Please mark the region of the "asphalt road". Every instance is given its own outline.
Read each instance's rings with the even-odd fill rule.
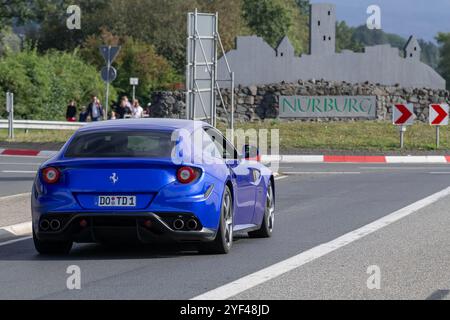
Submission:
[[[110,248],[98,245],[76,245],[70,255],[65,257],[42,257],[37,255],[30,239],[5,245],[0,244],[0,299],[137,299],[190,299],[270,266],[355,230],[450,186],[450,165],[417,165],[291,164],[279,168],[288,176],[277,181],[277,213],[274,237],[270,239],[249,239],[243,236],[236,240],[231,253],[225,256],[199,255],[188,248],[169,248],[136,247]],[[448,261],[448,228],[450,221],[446,213],[450,201],[446,198],[376,232],[281,276],[249,289],[232,298],[260,299],[337,298],[446,298],[445,290],[450,289],[450,275],[443,261]],[[0,196],[29,192],[36,166],[42,159],[0,157]],[[25,197],[0,200],[0,227],[6,221],[25,222],[30,220]],[[366,293],[367,265],[379,265],[382,277],[382,289],[372,293]],[[67,267],[75,264],[81,268],[81,290],[67,290]],[[17,200],[17,205],[11,205],[6,209],[6,201]],[[407,277],[414,271],[416,277]]]
[[[0,197],[30,192],[35,173],[41,163],[46,160],[45,158],[33,157],[0,156]]]

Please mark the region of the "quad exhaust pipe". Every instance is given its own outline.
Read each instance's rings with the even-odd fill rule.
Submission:
[[[60,221],[56,219],[53,219],[50,223],[50,227],[52,231],[56,231],[60,229],[61,225]]]
[[[198,225],[197,221],[194,219],[189,219],[187,223],[187,227],[189,230],[193,230],[197,229]]]
[[[198,223],[196,219],[190,218],[189,220],[185,221],[181,218],[177,218],[172,222],[173,229],[179,231],[184,229],[191,230],[195,230],[197,229],[199,224]]]
[[[181,219],[178,219],[174,220],[173,224],[173,228],[176,230],[180,230],[184,228],[185,224],[183,220]]]
[[[49,231],[49,230],[53,231],[57,231],[60,230],[61,226],[61,222],[57,219],[50,220],[44,219],[39,224],[41,230],[45,231]]]
[[[50,228],[50,222],[48,220],[44,219],[40,222],[40,226],[41,230],[46,231],[48,231]]]

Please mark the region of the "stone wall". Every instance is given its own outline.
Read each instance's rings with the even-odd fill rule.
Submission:
[[[429,104],[448,102],[450,96],[449,91],[429,88],[417,89],[402,88],[398,86],[384,86],[367,83],[353,84],[343,82],[317,81],[312,80],[308,81],[299,81],[295,83],[286,83],[246,87],[240,86],[235,89],[236,97],[235,121],[239,122],[269,120],[278,118],[279,103],[279,96],[299,95],[304,96],[360,96],[377,96],[377,119],[392,121],[392,105],[399,102],[413,103],[418,120],[424,122],[428,121]],[[180,91],[173,92],[155,92],[152,97],[151,117],[185,118],[185,93]],[[315,119],[302,119],[302,121],[351,121],[356,119],[323,118]],[[218,98],[218,120],[225,121],[225,114],[219,99]],[[223,90],[222,92],[226,105],[230,104],[231,90]]]

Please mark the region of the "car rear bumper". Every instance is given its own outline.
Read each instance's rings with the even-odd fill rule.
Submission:
[[[122,242],[135,241],[143,243],[197,242],[209,242],[214,240],[216,234],[216,230],[202,227],[200,223],[196,229],[192,230],[175,230],[170,225],[170,218],[172,217],[184,219],[186,221],[195,217],[194,215],[182,213],[166,213],[162,214],[150,213],[103,213],[52,213],[41,215],[41,219],[47,219],[50,221],[57,219],[61,222],[61,227],[57,230],[42,230],[39,220],[34,227],[36,237],[41,240],[54,241],[62,241],[69,240],[80,243],[91,243],[111,241],[116,242]],[[85,224],[81,223],[83,220]]]

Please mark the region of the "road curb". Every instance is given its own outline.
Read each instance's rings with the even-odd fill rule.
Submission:
[[[20,156],[41,157],[50,157],[56,154],[58,152],[56,151],[51,151],[45,150],[43,151],[39,150],[19,149],[1,149],[0,147],[0,155],[13,156]]]
[[[277,156],[262,156],[262,161],[266,163],[274,162],[285,163],[372,163],[395,164],[450,164],[450,156],[344,156],[340,155],[336,156],[328,155],[281,155]]]
[[[9,241],[24,237],[29,236],[32,234],[32,225],[31,221],[27,222],[10,226],[2,227],[0,229],[0,243]]]
[[[261,157],[263,162],[297,163],[374,163],[397,164],[450,164],[450,155],[446,156],[366,156],[342,155],[266,155]],[[57,151],[41,150],[13,149],[0,149],[0,155],[17,156],[44,157],[51,157],[57,154]]]

